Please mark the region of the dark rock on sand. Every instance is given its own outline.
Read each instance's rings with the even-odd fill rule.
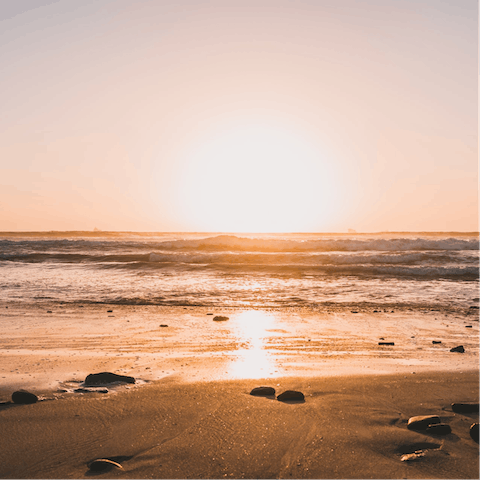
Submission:
[[[439,341],[432,341],[432,344],[440,344],[443,342]]]
[[[253,389],[250,393],[250,395],[257,396],[274,396],[275,394],[275,389],[272,387],[260,386],[262,387],[257,387]]]
[[[479,306],[470,306],[470,309],[479,309]]]
[[[18,390],[20,391],[15,391],[12,395],[12,399],[13,403],[18,404],[32,404],[37,402],[38,401],[38,397],[34,394],[24,390]]]
[[[428,426],[426,430],[426,433],[430,434],[439,435],[446,435],[451,433],[451,429],[450,425],[441,423],[437,424],[433,424]]]
[[[463,346],[464,345],[460,345],[460,346],[455,347],[451,349],[450,348],[450,352],[454,352],[463,353],[465,352],[465,350]]]
[[[288,390],[277,396],[277,400],[282,401],[304,401],[304,394],[301,392]]]
[[[465,325],[465,328],[473,328],[473,326],[471,325]]]
[[[47,313],[54,313],[50,310],[48,310]]]
[[[458,413],[479,413],[479,403],[453,403],[451,404],[452,410],[453,412]]]
[[[208,316],[209,315],[213,315],[213,313],[207,313],[206,315]]]
[[[431,425],[436,424],[440,424],[440,419],[438,416],[431,415],[427,416],[417,416],[411,417],[408,421],[407,428],[413,430],[425,430]]]
[[[393,346],[395,345],[394,342],[378,342],[378,345],[389,346]]]
[[[128,376],[120,375],[108,372],[103,372],[101,373],[93,374],[89,374],[86,378],[84,382],[85,386],[103,385],[111,383],[119,382],[133,384],[135,383],[135,378]]]
[[[169,326],[166,324],[161,324],[160,323],[159,327],[165,328]]]
[[[479,443],[479,424],[477,423],[473,423],[470,428],[470,435],[471,437],[475,442]]]
[[[108,459],[97,459],[93,461],[88,465],[88,466],[90,470],[95,471],[105,471],[110,470],[113,468],[123,469],[122,465],[118,463]]]
[[[225,321],[229,320],[229,317],[223,316],[216,316],[212,319],[215,321]]]

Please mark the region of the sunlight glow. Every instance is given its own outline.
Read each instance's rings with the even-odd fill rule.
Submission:
[[[181,173],[178,203],[183,206],[183,214],[190,225],[194,224],[199,231],[252,232],[285,232],[318,230],[335,212],[335,196],[337,189],[332,167],[325,156],[314,143],[294,130],[282,125],[255,123],[231,126],[206,137],[186,152]]]
[[[230,365],[229,372],[229,377],[234,378],[261,378],[270,376],[275,373],[276,367],[274,359],[265,348],[265,343],[268,336],[267,330],[274,325],[274,318],[271,316],[259,311],[248,311],[240,314],[237,318],[235,324],[236,328],[235,332],[239,341],[247,344],[248,348],[236,351],[236,360]]]

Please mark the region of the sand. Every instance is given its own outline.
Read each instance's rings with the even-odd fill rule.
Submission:
[[[467,311],[458,313],[402,310],[374,313],[365,309],[288,312],[138,307],[72,306],[37,308],[11,304],[1,310],[0,367],[0,478],[222,478],[479,478],[478,445],[468,436],[471,423],[478,422],[478,414],[456,414],[450,408],[452,402],[478,401],[478,317]],[[75,393],[87,373],[109,371],[135,376],[137,385],[108,388],[109,393]],[[435,414],[452,427],[452,434],[441,436],[407,430],[409,416]],[[305,403],[290,404],[248,395],[252,388],[262,385],[273,386],[278,394],[290,388],[305,393]],[[23,387],[38,394],[41,401],[32,405],[8,404],[13,390]],[[121,462],[123,469],[94,474],[88,468],[89,461],[104,457]],[[423,449],[425,455],[412,462],[401,461],[402,455]],[[229,321],[215,322],[209,313],[229,316]],[[448,349],[463,343],[465,354],[451,353]],[[396,343],[393,347],[378,346],[379,338]]]

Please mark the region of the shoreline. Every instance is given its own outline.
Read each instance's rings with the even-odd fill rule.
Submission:
[[[0,342],[0,385],[16,388],[34,388],[45,391],[72,388],[90,373],[110,371],[150,382],[175,375],[192,381],[207,381],[235,379],[354,374],[419,373],[439,370],[458,372],[479,369],[479,326],[477,310],[451,313],[434,309],[421,311],[395,310],[379,311],[345,308],[318,311],[294,309],[287,311],[240,309],[97,305],[74,306],[70,305],[9,305],[0,305],[0,321],[3,327]],[[452,353],[449,349],[464,344],[465,353]],[[215,315],[228,317],[228,321],[214,321]],[[380,342],[395,343],[384,346]]]

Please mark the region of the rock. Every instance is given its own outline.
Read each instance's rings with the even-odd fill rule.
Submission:
[[[90,470],[95,471],[105,471],[109,470],[113,468],[123,469],[122,465],[118,463],[108,459],[97,459],[93,461],[88,465],[88,466]]]
[[[213,315],[213,313],[207,313],[206,315],[208,316],[209,315]]]
[[[272,387],[260,386],[262,387],[257,387],[253,389],[250,393],[250,395],[257,396],[274,396],[275,394],[275,389]]]
[[[420,450],[414,453],[402,455],[400,461],[404,462],[407,461],[407,462],[419,460],[418,459],[425,456],[425,452],[424,452]]]
[[[453,412],[458,413],[479,413],[479,403],[453,403],[451,404],[452,410]]]
[[[114,311],[112,310],[107,310],[107,313],[111,313]]]
[[[351,313],[356,314],[359,312],[357,311],[351,311]]]
[[[304,401],[304,394],[301,392],[288,390],[277,396],[277,400],[282,401]]]
[[[47,313],[54,313],[50,310],[48,310]]]
[[[411,417],[408,421],[407,428],[413,430],[425,430],[431,425],[436,424],[440,424],[440,419],[438,416],[431,415],[427,416],[417,416]]]
[[[470,435],[471,437],[475,442],[479,443],[479,424],[477,423],[473,423],[470,428]]]
[[[389,346],[393,346],[395,345],[394,342],[378,342],[378,345]]]
[[[12,395],[12,399],[13,403],[18,404],[32,404],[37,402],[38,401],[38,397],[34,394],[24,390],[18,390],[20,391],[15,391]]]
[[[440,344],[443,342],[439,341],[434,341],[436,340],[432,341],[432,344]]]
[[[451,429],[450,425],[441,423],[437,423],[439,424],[433,424],[428,426],[426,430],[426,433],[438,435],[446,435],[451,433]]]
[[[89,374],[86,378],[84,382],[85,386],[104,385],[106,384],[119,382],[132,384],[136,383],[134,377],[120,375],[108,372],[104,372],[100,373],[94,374]]]
[[[450,348],[450,352],[454,352],[463,353],[465,352],[465,350],[463,346],[464,345],[460,345],[460,346],[455,347],[451,349]]]
[[[229,320],[229,317],[223,316],[216,316],[212,319],[215,321],[225,321]]]
[[[471,325],[465,325],[465,328],[473,328],[473,326]]]
[[[160,324],[159,326],[163,328],[165,328],[169,326],[166,324]]]
[[[470,309],[479,309],[479,306],[471,306]]]

